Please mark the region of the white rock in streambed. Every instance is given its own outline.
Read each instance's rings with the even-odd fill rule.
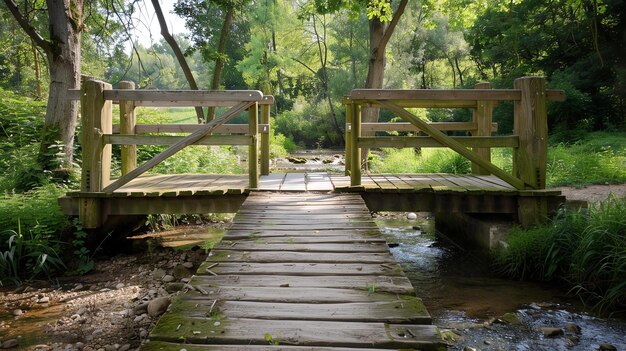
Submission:
[[[416,213],[414,213],[410,212],[412,213],[407,213],[406,218],[409,220],[416,220],[417,218],[417,217]]]

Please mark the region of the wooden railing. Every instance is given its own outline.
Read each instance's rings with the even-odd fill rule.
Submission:
[[[541,77],[523,77],[514,81],[514,89],[491,89],[489,83],[479,83],[472,89],[444,90],[399,90],[355,89],[344,100],[346,107],[346,174],[351,176],[351,186],[361,186],[361,148],[388,147],[398,148],[407,147],[446,147],[455,151],[472,162],[472,173],[477,174],[494,174],[517,189],[545,189],[545,183],[547,152],[547,127],[546,100],[564,101],[566,95],[561,90],[545,90],[545,79]],[[405,108],[472,108],[473,117],[471,122],[457,122],[429,123],[409,112]],[[509,100],[514,102],[514,129],[512,136],[491,136],[498,127],[492,121],[492,112],[497,101]],[[361,107],[376,107],[388,109],[407,122],[401,123],[361,123]],[[513,147],[513,171],[511,175],[490,162],[490,149],[496,147]],[[363,136],[362,133],[378,131],[420,131],[428,136]],[[444,131],[469,131],[471,136],[448,136]]]
[[[248,145],[249,188],[258,188],[259,174],[269,174],[269,125],[270,107],[274,100],[272,96],[265,96],[259,91],[248,90],[234,91],[181,91],[135,90],[133,82],[120,82],[120,89],[112,89],[111,85],[104,82],[91,80],[83,83],[80,93],[82,116],[82,145],[83,159],[81,191],[111,193],[189,145]],[[136,124],[135,109],[138,106],[176,107],[185,106],[228,106],[229,110],[215,119],[205,124]],[[167,149],[142,165],[137,166],[137,145],[169,145]],[[111,145],[122,145],[121,161],[122,165],[122,177],[111,181]],[[248,110],[248,124],[224,124],[240,113]],[[114,102],[120,104],[120,124],[113,126],[112,121],[112,106]],[[145,133],[191,133],[185,136],[145,135]],[[259,171],[259,149],[261,154]],[[259,125],[259,105],[261,121]],[[69,92],[70,97],[77,93]]]

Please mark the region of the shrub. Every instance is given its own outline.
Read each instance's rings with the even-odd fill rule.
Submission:
[[[508,247],[497,252],[494,257],[494,262],[499,272],[511,277],[549,281],[560,280],[572,288],[572,292],[589,302],[599,311],[606,312],[616,308],[626,306],[626,216],[626,198],[612,197],[593,205],[588,210],[571,211],[563,210],[547,225],[528,230],[515,229],[509,234]]]

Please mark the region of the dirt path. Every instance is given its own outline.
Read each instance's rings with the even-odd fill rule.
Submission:
[[[563,195],[565,195],[568,200],[579,201],[597,202],[606,199],[611,194],[620,197],[626,197],[626,184],[618,184],[616,185],[592,185],[579,188],[573,187],[557,187],[553,189],[562,191]]]

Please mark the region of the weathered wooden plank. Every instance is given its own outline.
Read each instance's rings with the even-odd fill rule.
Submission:
[[[154,135],[103,135],[104,144],[121,145],[173,145],[179,142],[185,138],[184,136]],[[249,145],[252,139],[250,136],[244,135],[207,135],[190,145]]]
[[[361,243],[365,244],[372,243],[386,243],[384,238],[380,236],[371,236],[344,234],[346,235],[325,235],[318,233],[314,235],[308,236],[288,236],[290,235],[271,237],[263,237],[247,239],[230,239],[231,235],[227,239],[223,239],[222,242],[227,245],[232,245],[236,242],[243,243],[251,241],[251,242],[263,244],[300,244],[323,243]]]
[[[276,345],[268,346],[270,345],[220,345],[192,344],[156,341],[150,341],[141,347],[141,351],[179,351],[183,349],[190,351],[213,351],[217,350],[226,351],[303,351],[380,351],[380,348],[373,349],[371,348],[348,348],[342,347],[300,346]],[[417,351],[417,349],[411,349],[403,348],[402,351]]]
[[[116,100],[139,101],[143,100],[154,101],[189,101],[195,104],[201,103],[199,106],[207,105],[214,101],[219,102],[233,102],[236,104],[242,101],[261,101],[263,97],[262,92],[254,90],[120,90],[110,90],[103,96],[108,100]]]
[[[272,287],[325,288],[357,289],[367,291],[383,292],[403,294],[414,294],[414,290],[408,278],[401,276],[346,276],[342,275],[322,276],[288,276],[266,275],[230,275],[208,276],[201,275],[193,277],[190,284],[197,285],[215,287],[217,288],[226,286],[235,287]]]
[[[235,318],[244,318],[265,320],[324,321],[367,322],[377,322],[403,324],[431,324],[431,319],[422,302],[417,299],[403,299],[405,300],[387,301],[335,303],[284,303],[248,301],[230,301],[218,300],[215,305],[209,304],[199,304],[195,301],[181,300],[177,308],[186,310],[185,316],[189,318],[202,318],[217,314],[228,320]]]
[[[270,191],[276,191],[280,190],[280,187],[285,177],[285,173],[273,173],[266,175],[261,175],[259,185],[259,190]],[[257,196],[251,196],[252,198]]]
[[[282,345],[321,346],[362,347],[403,348],[418,348],[424,350],[437,350],[441,345],[434,326],[426,325],[413,325],[378,323],[335,322],[323,321],[261,321],[257,319],[236,319],[232,318],[221,320],[207,318],[182,318],[172,313],[163,316],[150,335],[150,340],[177,342],[184,339],[186,343],[201,343],[250,344],[263,345],[267,344],[266,335],[273,336]]]
[[[193,133],[202,127],[202,124],[194,124],[137,124],[134,131],[138,134],[153,133]],[[249,132],[249,128],[248,124],[224,124],[215,128],[213,132],[216,133],[241,134],[246,134]],[[268,132],[269,124],[258,124],[258,134],[267,134]],[[119,125],[113,125],[113,134],[127,134],[122,132]]]
[[[199,292],[188,292],[185,298],[198,303],[208,303],[209,305],[216,300],[273,302],[276,303],[325,303],[370,302],[386,302],[410,299],[419,299],[413,295],[407,295],[357,289],[322,288],[310,287],[303,288],[291,287],[237,287],[223,286],[219,288],[204,286],[206,295]]]
[[[362,253],[358,254],[352,253],[321,253],[281,251],[266,251],[244,252],[233,250],[212,250],[209,254],[207,261],[212,262],[259,262],[272,263],[289,262],[312,263],[385,263],[394,262],[393,257],[387,253]]]
[[[281,186],[280,191],[297,191],[302,192],[306,191],[305,178],[305,173],[287,173]]]
[[[366,230],[361,229],[347,230],[340,229],[334,230],[309,230],[287,231],[263,230],[236,230],[230,229],[225,235],[224,239],[233,240],[251,239],[254,240],[265,240],[269,238],[293,238],[297,240],[302,237],[306,238],[311,237],[344,237],[348,239],[361,240],[368,240],[380,236],[379,231],[374,229]]]
[[[377,136],[373,137],[361,137],[357,139],[360,147],[381,148],[386,147],[401,148],[424,147],[448,147],[448,146],[434,138],[426,136]],[[466,147],[480,147],[484,148],[505,147],[515,148],[519,146],[519,138],[516,136],[457,136],[449,138]]]
[[[305,177],[307,191],[333,191],[334,189],[333,185],[327,173],[325,172],[317,172],[315,173],[307,173]]]
[[[229,249],[245,251],[286,251],[309,252],[388,252],[388,247],[386,245],[367,243],[354,243],[344,244],[322,243],[310,243],[306,244],[288,243],[270,243],[262,240],[256,241],[221,243],[215,246],[214,249]]]
[[[308,214],[291,213],[282,214],[284,213],[265,212],[257,214],[255,212],[247,211],[243,213],[238,212],[236,218],[236,219],[247,220],[271,219],[276,220],[309,220],[314,217],[314,218],[322,220],[342,220],[346,221],[355,220],[364,221],[371,220],[372,218],[369,212],[361,211],[354,213],[347,212],[343,213],[315,213],[314,215]]]
[[[382,122],[378,123],[362,123],[361,126],[363,132],[381,131],[413,131],[417,132],[422,130],[412,124],[407,122],[389,122],[387,123]],[[441,131],[469,131],[477,129],[477,123],[473,122],[429,122],[429,125]],[[497,131],[497,123],[492,123],[492,131]]]
[[[209,268],[211,272],[222,275],[250,275],[254,274],[269,275],[287,275],[310,276],[318,276],[338,274],[349,276],[374,275],[380,275],[397,276],[402,275],[401,267],[394,263],[371,264],[337,263],[243,263],[221,262],[217,266],[213,266],[214,262],[206,261],[198,269],[198,275],[206,275],[208,267],[213,267]]]

